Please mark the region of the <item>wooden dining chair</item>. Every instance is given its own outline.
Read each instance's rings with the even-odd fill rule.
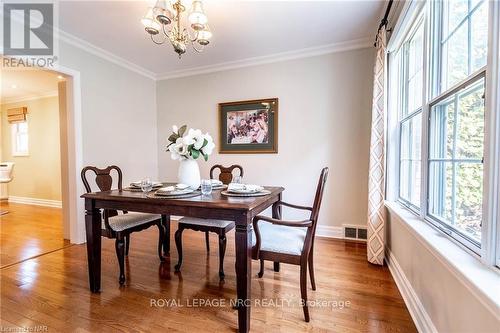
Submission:
[[[116,239],[115,244],[115,248],[120,270],[119,281],[121,285],[125,283],[124,266],[124,262],[125,256],[128,256],[130,245],[130,234],[139,231],[146,229],[156,224],[159,230],[158,251],[158,255],[161,261],[165,260],[162,254],[162,247],[167,253],[165,238],[169,236],[166,232],[167,228],[167,222],[164,216],[155,214],[131,212],[124,211],[120,215],[116,210],[108,209],[104,209],[103,214],[101,236],[112,239]],[[87,193],[93,192],[86,176],[87,171],[93,171],[95,174],[95,183],[100,191],[109,191],[112,187],[113,179],[110,171],[115,170],[118,176],[118,189],[122,191],[122,172],[120,168],[113,165],[102,169],[92,166],[84,167],[81,172],[81,177]]]
[[[226,233],[233,229],[235,225],[233,221],[207,219],[187,217],[182,217],[179,221],[178,229],[175,233],[175,240],[178,253],[178,262],[175,266],[175,271],[180,271],[183,259],[182,246],[182,234],[185,229],[187,229],[204,232],[207,252],[210,252],[209,239],[209,232],[213,232],[217,234],[219,238],[219,276],[222,281],[225,277],[223,265],[226,247]],[[229,167],[225,167],[221,165],[214,165],[210,170],[210,178],[214,180],[214,171],[219,169],[220,172],[218,178],[223,184],[228,185],[233,180],[233,171],[237,169],[241,178],[243,175],[243,168],[239,165],[232,165]]]
[[[312,290],[316,290],[314,274],[313,259],[314,240],[320,207],[322,200],[325,184],[328,176],[329,168],[324,168],[321,173],[318,183],[314,202],[312,207],[307,207],[295,205],[279,201],[273,206],[274,216],[278,216],[277,219],[259,215],[254,218],[253,225],[255,236],[253,240],[252,259],[260,259],[260,270],[258,274],[259,279],[263,276],[264,270],[264,261],[267,260],[277,263],[286,263],[296,265],[300,265],[300,285],[305,321],[309,323],[310,319],[307,303],[307,273],[308,265],[311,280]],[[299,210],[311,211],[308,220],[297,221],[283,220],[281,217],[281,209],[283,206]]]

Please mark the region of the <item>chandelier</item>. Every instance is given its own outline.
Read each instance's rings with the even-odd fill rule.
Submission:
[[[192,46],[195,51],[200,52],[204,50],[205,46],[209,44],[212,34],[209,28],[207,16],[204,14],[202,1],[196,0],[192,2],[192,7],[188,17],[189,24],[192,30],[191,32],[183,26],[181,24],[182,13],[186,11],[186,7],[178,0],[171,1],[167,0],[158,0],[154,7],[148,8],[147,12],[141,21],[145,28],[145,30],[149,35],[154,43],[159,45],[164,43],[169,40],[180,59],[187,50],[188,43]],[[170,30],[167,29],[171,26]]]

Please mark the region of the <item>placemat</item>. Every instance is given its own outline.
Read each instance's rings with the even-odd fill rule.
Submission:
[[[222,191],[221,194],[226,196],[237,197],[254,197],[263,196],[271,194],[271,192],[267,190],[262,190],[262,191],[254,193],[234,193],[226,191]]]
[[[122,189],[122,190],[134,192],[142,192],[142,189],[140,187],[128,186]],[[158,189],[162,187],[160,186],[156,186],[158,187],[153,187],[151,191],[159,190]]]
[[[129,187],[124,187],[126,188],[121,189],[125,191],[138,192],[142,192],[142,189],[141,188]]]
[[[147,196],[148,198],[159,199],[178,199],[189,198],[198,196],[202,195],[200,191],[195,191],[190,193],[179,195],[167,195],[169,196],[163,195],[158,195],[154,192],[152,193],[148,193]]]

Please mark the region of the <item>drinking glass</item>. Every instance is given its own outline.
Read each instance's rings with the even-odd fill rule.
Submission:
[[[152,182],[150,178],[146,178],[141,181],[141,188],[144,193],[149,192],[151,191],[153,186]]]
[[[233,183],[241,184],[243,181],[242,176],[238,175],[239,176],[234,176],[232,182]]]
[[[201,189],[202,195],[207,196],[211,194],[212,192],[212,181],[209,179],[202,179],[201,182]]]

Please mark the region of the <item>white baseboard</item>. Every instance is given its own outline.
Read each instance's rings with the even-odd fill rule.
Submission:
[[[43,199],[33,198],[27,197],[9,196],[8,201],[9,202],[21,204],[26,204],[42,206],[58,208],[62,208],[62,201]]]
[[[331,226],[317,225],[316,231],[316,235],[322,237],[332,238],[343,239],[343,227]]]
[[[431,319],[427,313],[416,293],[400,266],[396,259],[389,249],[386,248],[386,260],[389,269],[403,298],[413,320],[417,328],[418,332],[427,333],[438,333],[438,332]]]

